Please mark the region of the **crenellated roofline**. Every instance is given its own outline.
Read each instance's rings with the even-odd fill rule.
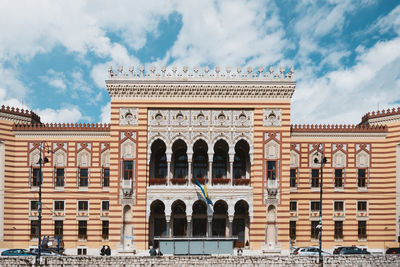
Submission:
[[[110,129],[110,124],[94,123],[91,124],[87,123],[62,123],[30,124],[23,124],[17,123],[19,124],[14,124],[12,128],[13,131],[109,131]]]
[[[376,111],[369,112],[364,115],[361,120],[361,124],[365,125],[366,124],[384,124],[396,122],[400,122],[400,107],[396,108],[398,109],[394,108],[380,111],[379,110],[375,112]]]
[[[291,132],[306,133],[312,132],[335,133],[341,132],[344,133],[360,133],[379,132],[383,133],[388,131],[387,125],[345,125],[339,124],[341,125],[335,124],[329,125],[323,124],[325,125],[318,124],[320,125],[314,124],[316,125],[310,124],[304,125],[300,125],[294,124],[296,125],[291,125]]]
[[[40,118],[37,114],[32,111],[23,109],[16,108],[2,105],[0,111],[0,117],[7,120],[11,120],[12,121],[22,123],[20,122],[29,123],[40,123]]]

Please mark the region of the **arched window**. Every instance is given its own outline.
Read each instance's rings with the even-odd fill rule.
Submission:
[[[174,178],[184,178],[187,176],[188,170],[188,164],[186,152],[184,149],[180,149],[175,153],[174,162]]]
[[[227,161],[226,152],[221,149],[218,149],[214,155],[213,166],[213,178],[226,178],[227,176]]]
[[[246,158],[245,153],[241,150],[237,150],[234,157],[233,168],[233,178],[236,179],[245,178],[246,176]]]
[[[208,164],[207,159],[207,155],[204,151],[200,151],[197,153],[195,153],[193,160],[193,177],[200,178],[206,178],[207,176],[207,168]]]
[[[165,153],[161,153],[157,155],[156,154],[155,163],[155,178],[166,178],[167,176],[167,162]]]

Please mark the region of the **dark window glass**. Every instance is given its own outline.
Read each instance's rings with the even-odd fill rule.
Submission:
[[[297,187],[297,170],[296,168],[292,168],[291,170],[290,168],[290,187]]]
[[[290,211],[292,212],[296,212],[297,210],[297,202],[295,201],[290,201]]]
[[[234,179],[245,178],[246,176],[246,157],[245,153],[241,150],[237,150],[234,157],[233,168],[233,177]]]
[[[366,212],[367,210],[367,202],[365,201],[358,201],[357,204],[357,210],[362,212]]]
[[[367,231],[366,226],[367,228],[366,221],[358,221],[358,238],[361,239],[366,239],[367,237]]]
[[[166,155],[165,153],[161,153],[156,156],[155,165],[155,178],[166,178],[167,176],[167,169],[168,165]]]
[[[296,221],[290,221],[289,234],[291,240],[296,240]]]
[[[33,168],[32,171],[32,180],[31,185],[34,186],[39,186],[40,176],[40,168]]]
[[[311,204],[311,211],[313,212],[320,211],[320,202],[318,201],[312,201]]]
[[[78,210],[81,211],[87,211],[88,209],[88,201],[78,201]]]
[[[335,201],[334,204],[334,211],[337,212],[343,212],[344,208],[344,204],[343,201]]]
[[[123,161],[123,165],[124,177],[123,175],[124,180],[132,180],[133,178],[133,161],[129,160],[125,161]]]
[[[174,160],[174,178],[184,178],[187,176],[188,170],[188,165],[186,152],[183,150],[179,150],[175,153]]]
[[[54,237],[58,236],[60,238],[64,237],[63,236],[63,221],[61,220],[57,220],[55,221],[54,222]]]
[[[30,201],[30,207],[31,211],[38,211],[38,201]]]
[[[102,211],[108,211],[109,209],[109,201],[102,201]]]
[[[318,232],[317,227],[319,223],[319,221],[311,221],[311,239],[318,239]]]
[[[104,240],[108,240],[109,238],[109,221],[102,221],[102,239]]]
[[[103,187],[109,187],[110,183],[110,169],[108,168],[103,168],[103,184],[102,182]]]
[[[88,239],[87,238],[87,221],[78,221],[78,238],[84,240]]]
[[[339,187],[339,188],[343,187],[343,169],[335,169],[335,187]]]
[[[80,168],[79,171],[79,186],[82,187],[87,187],[88,185],[88,172],[89,172],[87,168]]]
[[[334,231],[334,238],[337,239],[343,239],[343,222],[341,221],[335,221],[334,228],[335,226]]]
[[[77,252],[78,250],[78,253],[76,254],[81,255],[87,255],[87,249],[85,248],[78,248]]]
[[[216,154],[214,154],[213,163],[213,178],[226,178],[227,176],[227,160],[226,153],[222,150],[220,149],[216,151]]]
[[[313,188],[319,187],[319,169],[312,169],[311,174],[312,174],[311,181],[311,187],[315,187]]]
[[[64,211],[64,201],[55,201],[54,204],[54,210],[57,211]]]
[[[276,161],[267,161],[267,179],[270,180],[276,180]]]
[[[63,187],[64,185],[64,168],[57,168],[56,171],[56,177],[55,186],[58,187]]]
[[[207,177],[208,159],[207,155],[204,151],[200,151],[202,152],[195,153],[193,161],[193,177],[200,178],[205,178]]]
[[[38,238],[38,231],[39,221],[37,220],[31,220],[30,223],[31,224],[30,227],[30,237],[31,239],[36,238]]]
[[[366,169],[358,169],[358,187],[365,187],[366,185]]]

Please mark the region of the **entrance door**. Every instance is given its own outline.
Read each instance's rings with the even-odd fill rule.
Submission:
[[[245,226],[245,220],[242,218],[238,219],[234,219],[233,222],[233,235],[238,237],[238,238],[235,242],[235,247],[240,247],[238,248],[244,247]]]
[[[182,236],[186,236],[186,218],[174,218],[173,232],[173,236],[177,237]]]

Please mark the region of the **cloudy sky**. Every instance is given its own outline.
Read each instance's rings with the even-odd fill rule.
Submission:
[[[305,0],[269,1],[265,0],[177,1],[152,0],[140,1],[108,1],[2,0],[0,4],[0,104],[31,109],[38,113],[44,122],[107,122],[109,118],[109,97],[105,87],[108,66],[143,66],[196,66],[245,67],[272,66],[276,68],[294,66],[297,85],[292,101],[292,123],[358,123],[362,115],[369,111],[400,106],[400,0],[342,0],[319,1]]]

